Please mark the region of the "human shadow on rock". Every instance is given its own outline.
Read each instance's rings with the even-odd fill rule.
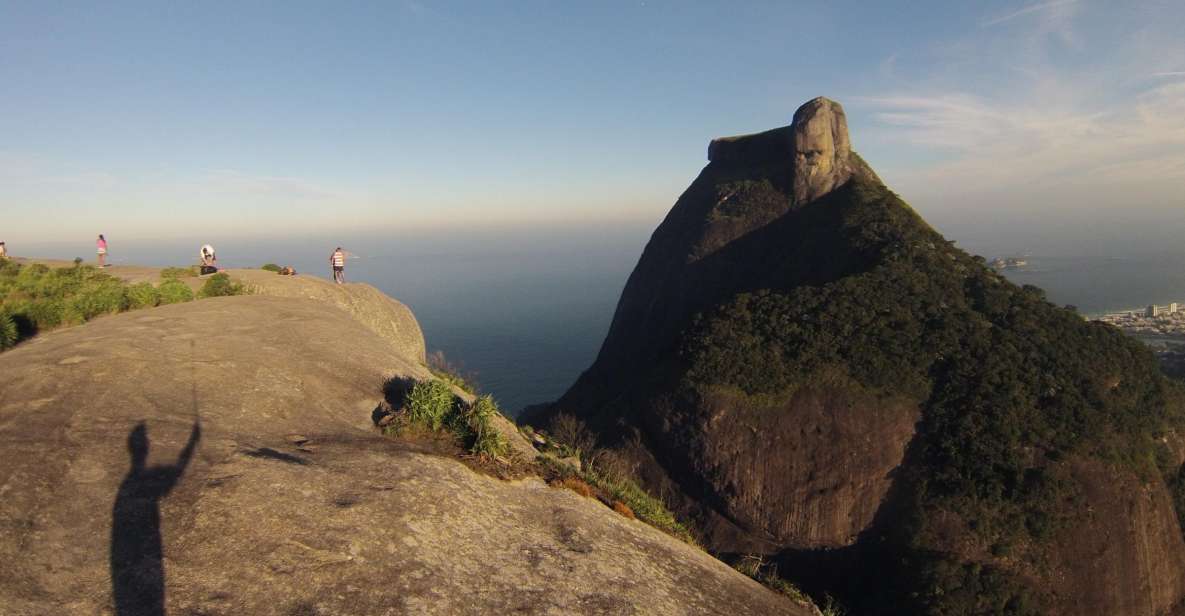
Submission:
[[[110,550],[110,568],[116,616],[164,616],[165,582],[161,532],[160,501],[171,492],[185,471],[201,438],[200,423],[194,423],[187,443],[174,464],[148,467],[149,440],[144,422],[140,422],[130,431],[127,443],[131,460],[131,468],[120,485],[113,508]]]

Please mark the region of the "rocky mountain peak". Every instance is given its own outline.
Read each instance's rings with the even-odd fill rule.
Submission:
[[[851,150],[845,112],[840,104],[824,97],[817,97],[801,106],[794,115],[792,126],[794,161],[794,199],[796,203],[808,202],[828,193],[848,180],[853,173],[850,161]]]

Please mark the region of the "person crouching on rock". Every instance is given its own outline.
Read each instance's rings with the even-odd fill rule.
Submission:
[[[199,252],[200,266],[200,272],[202,275],[216,273],[218,270],[216,263],[216,256],[214,248],[211,245],[207,244],[201,247]]]
[[[334,281],[338,284],[342,284],[345,282],[344,275],[345,253],[339,245],[331,255],[330,259],[330,263],[332,267],[333,277]]]

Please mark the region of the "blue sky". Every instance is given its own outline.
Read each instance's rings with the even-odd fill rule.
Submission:
[[[865,2],[690,3],[648,1],[627,3],[521,2],[253,3],[0,3],[0,234],[12,244],[77,236],[170,237],[194,233],[247,235],[431,227],[621,222],[656,223],[703,166],[708,139],[785,125],[799,104],[818,94],[835,98],[847,107],[854,145],[894,189],[934,221],[1024,225],[1073,214],[1087,221],[1180,219],[1185,204],[1185,3],[1082,0],[875,3]]]

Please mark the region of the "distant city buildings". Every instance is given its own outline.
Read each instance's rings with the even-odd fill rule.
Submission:
[[[1106,314],[1096,320],[1119,327],[1126,333],[1135,335],[1160,336],[1168,336],[1185,338],[1185,312],[1181,308],[1181,304],[1174,302],[1164,306],[1150,305],[1142,310]]]

